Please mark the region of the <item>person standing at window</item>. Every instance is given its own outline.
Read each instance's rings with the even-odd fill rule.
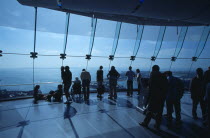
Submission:
[[[98,71],[97,69],[97,75],[96,73],[97,77],[96,79],[97,79],[98,88],[97,89],[98,93],[97,96],[98,98],[102,98],[102,93],[104,92],[103,89],[103,66],[100,66]]]
[[[65,71],[61,72],[64,86],[64,91],[66,98],[67,101],[65,103],[67,104],[71,102],[70,93],[69,95],[69,90],[71,86],[72,82],[72,74],[70,70],[69,66],[65,66]]]
[[[110,94],[108,98],[111,99],[113,99],[113,95],[115,100],[116,98],[117,100],[117,93],[116,88],[117,84],[117,80],[120,76],[120,75],[117,71],[113,65],[111,68],[111,69],[107,75],[107,77],[109,80]],[[113,94],[114,92],[114,96]]]
[[[132,98],[133,92],[133,78],[135,77],[135,73],[132,71],[132,67],[130,65],[129,69],[130,70],[126,72],[127,80],[127,96],[131,96]]]
[[[201,108],[202,112],[203,119],[205,120],[205,113],[206,107],[204,99],[205,94],[203,82],[203,72],[202,68],[197,68],[196,72],[197,76],[192,79],[190,88],[192,103],[193,101],[192,114],[194,119],[198,119],[196,109],[197,111],[197,105],[200,103]]]
[[[82,84],[84,96],[84,100],[89,100],[89,96],[90,92],[89,88],[91,80],[91,76],[89,72],[84,69],[83,69],[81,74],[80,77],[82,81]]]

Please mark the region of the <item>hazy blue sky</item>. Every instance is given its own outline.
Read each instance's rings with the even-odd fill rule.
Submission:
[[[27,54],[33,51],[34,8],[20,5],[16,0],[6,0],[1,1],[0,10],[0,50],[6,53],[25,53]],[[54,55],[58,55],[63,52],[64,31],[65,27],[66,13],[40,8],[38,8],[37,39],[36,51],[40,54]],[[71,14],[70,19],[69,33],[66,53],[67,55],[82,56],[88,54],[91,29],[91,18]],[[95,41],[92,53],[93,56],[109,56],[112,49],[116,25],[116,21],[109,21],[98,19],[98,24],[97,24]],[[124,23],[122,25],[120,37],[117,50],[115,56],[122,57],[130,57],[132,54],[134,49],[137,32],[137,25]],[[160,26],[145,26],[141,44],[137,57],[145,57],[149,58],[153,55]],[[190,58],[194,56],[201,35],[204,27],[189,27],[182,51],[180,53],[179,57],[185,58],[189,57]],[[169,58],[173,55],[177,42],[180,33],[181,27],[178,27],[178,35],[177,32],[177,27],[167,27],[161,51],[157,57],[165,58]],[[3,55],[0,59],[1,68],[9,68],[32,67],[32,60],[29,56]],[[35,61],[35,67],[42,68],[61,67],[61,62],[59,56],[55,57],[45,57],[39,56]],[[68,65],[72,67],[79,67],[84,68],[86,65],[86,61],[84,57],[79,58],[68,58],[64,61],[64,65]],[[109,62],[108,58],[93,58],[89,62],[89,67],[97,67],[101,65],[107,67],[109,66]],[[151,62],[149,59],[136,59],[133,63],[133,67],[148,70]],[[130,58],[116,58],[112,63],[113,66],[127,68],[130,64]],[[174,70],[183,68],[187,70],[191,64],[191,60],[177,60],[172,67]],[[159,64],[164,69],[168,69],[170,64],[170,59],[165,60],[157,60],[154,64]],[[210,65],[208,60],[201,60],[195,63],[195,67],[199,66],[206,68]],[[210,49],[210,38],[209,38],[205,49],[201,56],[202,57],[210,57],[209,51]]]

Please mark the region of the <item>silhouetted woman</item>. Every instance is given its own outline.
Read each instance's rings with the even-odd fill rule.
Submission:
[[[113,65],[111,68],[111,69],[107,75],[108,80],[109,78],[109,82],[110,92],[109,99],[113,99],[113,95],[116,100],[117,96],[116,88],[117,84],[117,80],[120,76],[120,75],[117,71]],[[114,92],[114,96],[113,94]]]

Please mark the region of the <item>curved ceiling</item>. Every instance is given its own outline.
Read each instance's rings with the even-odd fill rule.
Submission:
[[[21,4],[29,6],[47,8],[55,10],[77,14],[91,17],[93,16],[97,18],[126,22],[135,24],[154,25],[178,26],[209,25],[210,23],[210,0],[18,0]]]

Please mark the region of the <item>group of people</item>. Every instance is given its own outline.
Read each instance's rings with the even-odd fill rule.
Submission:
[[[77,76],[74,82],[73,89],[74,91],[75,89],[74,88],[75,82],[78,83],[77,87],[78,85],[79,87],[79,83],[83,83],[81,84],[84,96],[84,100],[89,100],[90,88],[91,76],[89,72],[84,69],[83,68],[81,75],[80,74],[81,82],[79,80]],[[107,77],[109,81],[109,86],[110,90],[108,99],[117,99],[117,91],[116,89],[117,85],[117,81],[120,76],[120,75],[113,65],[107,75]],[[72,83],[72,74],[68,66],[64,67],[62,65],[61,70],[61,76],[63,81],[64,87],[64,92],[66,96],[67,102],[67,103],[72,101],[71,100],[69,93],[69,89]],[[140,94],[140,91],[142,87],[141,81],[141,77],[140,70],[138,69],[135,71],[137,72],[136,74],[132,71],[132,67],[129,67],[129,71],[126,72],[126,76],[128,77],[127,82],[127,88],[128,86],[127,96],[132,96],[133,94],[133,80],[135,76],[137,79],[139,89],[138,94]],[[98,92],[97,96],[98,98],[102,98],[103,97],[102,94],[104,93],[105,89],[104,85],[103,84],[104,79],[103,66],[100,66],[96,73],[97,87],[97,92]]]
[[[161,128],[160,127],[162,118],[163,110],[165,104],[166,102],[167,114],[166,113],[167,121],[167,127],[171,128],[172,124],[172,114],[175,110],[176,119],[175,120],[175,124],[179,126],[182,123],[181,118],[181,106],[180,101],[183,95],[185,89],[184,86],[183,82],[178,78],[173,76],[172,72],[171,71],[167,71],[163,73],[160,72],[160,69],[158,65],[155,65],[152,67],[152,71],[150,75],[149,82],[149,93],[146,111],[146,116],[143,122],[139,124],[147,128],[151,119],[154,118],[156,122],[154,126],[157,129]],[[192,79],[190,88],[191,96],[193,104],[192,111],[193,118],[198,119],[196,111],[198,103],[200,103],[204,122],[203,123],[209,127],[210,121],[209,107],[209,103],[210,83],[210,66],[208,70],[203,75],[203,71],[200,67],[196,71],[197,76]]]
[[[166,105],[167,111],[167,126],[170,127],[172,126],[172,114],[175,110],[176,120],[176,125],[181,125],[181,106],[180,101],[183,95],[184,91],[184,85],[182,81],[178,78],[173,76],[172,72],[168,71],[161,73],[158,65],[154,65],[150,74],[149,83],[149,92],[146,104],[145,106],[146,108],[145,112],[146,116],[143,122],[139,123],[146,128],[153,117],[156,121],[155,128],[158,129],[160,128],[163,111],[164,105]],[[197,110],[197,106],[200,102],[204,123],[204,124],[209,126],[210,122],[209,116],[210,108],[209,98],[210,94],[210,67],[204,74],[202,69],[198,68],[196,71],[197,75],[192,79],[190,87],[191,96],[193,105],[192,110],[192,114],[194,119],[198,119],[196,111]],[[55,91],[51,91],[47,97],[50,102],[52,97],[57,101],[61,101],[62,95],[64,90],[67,101],[64,103],[71,103],[72,99],[70,96],[69,90],[72,84],[72,74],[68,66],[63,67],[62,65],[61,70],[61,77],[63,81],[63,86],[58,84],[58,89]],[[89,72],[83,69],[80,76],[81,82],[77,76],[75,79],[73,86],[72,85],[73,90],[80,94],[82,89],[84,96],[85,101],[89,100],[91,76]],[[135,77],[138,84],[138,96],[143,89],[141,81],[141,74],[139,69],[137,69],[135,74],[132,70],[131,65],[126,73],[127,79],[127,96],[133,96],[133,83]],[[120,75],[113,65],[107,75],[109,82],[109,99],[117,99],[117,92],[116,88],[118,79]],[[96,73],[97,87],[97,97],[101,99],[105,89],[103,83],[104,79],[103,66],[100,66]],[[38,99],[43,97],[43,95],[39,94],[39,90],[40,86],[36,85],[34,89],[34,100],[36,104]]]

